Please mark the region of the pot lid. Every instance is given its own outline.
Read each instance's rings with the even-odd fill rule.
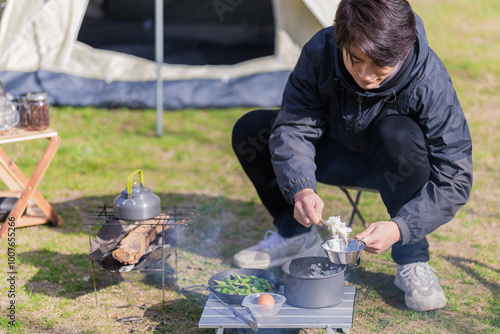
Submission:
[[[48,93],[46,92],[31,92],[27,94],[27,99],[30,101],[42,101],[47,99],[48,97]]]

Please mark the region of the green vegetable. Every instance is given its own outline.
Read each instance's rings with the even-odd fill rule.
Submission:
[[[219,292],[226,294],[233,295],[248,295],[252,293],[259,293],[268,292],[274,290],[275,286],[265,279],[253,275],[249,276],[245,275],[240,275],[235,273],[231,276],[226,278],[225,281],[214,280],[214,289]]]

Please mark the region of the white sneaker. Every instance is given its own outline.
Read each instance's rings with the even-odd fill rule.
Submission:
[[[432,271],[436,271],[426,262],[418,262],[404,265],[397,265],[397,274],[394,282],[397,287],[405,292],[405,303],[408,308],[418,311],[427,311],[442,308],[446,305],[447,301],[435,275]]]
[[[315,225],[312,225],[309,233],[304,233],[294,237],[288,238],[284,238],[277,232],[267,231],[262,241],[255,246],[242,250],[233,256],[233,263],[240,268],[248,268],[265,269],[271,267],[279,266],[294,258],[308,256],[316,256],[319,252],[323,253],[320,246],[323,241],[320,235],[317,231]]]

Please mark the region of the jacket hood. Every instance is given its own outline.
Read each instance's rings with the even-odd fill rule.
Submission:
[[[346,71],[343,62],[341,50],[337,47],[336,43],[332,43],[334,49],[333,56],[334,54],[335,71],[337,74],[337,80],[348,89],[356,93],[356,94],[371,98],[372,97],[390,97],[395,95],[409,83],[421,70],[429,53],[429,47],[424,25],[420,17],[415,12],[414,14],[416,19],[417,35],[416,41],[400,71],[405,71],[407,74],[398,78],[395,82],[385,85],[378,89],[366,90],[361,88],[351,79],[347,77],[350,74],[343,75]]]

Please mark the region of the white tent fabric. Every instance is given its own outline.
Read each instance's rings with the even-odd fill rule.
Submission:
[[[97,49],[78,41],[77,37],[88,5],[88,0],[8,0],[0,20],[0,79],[5,85],[8,91],[14,94],[44,90],[48,92],[52,104],[72,105],[123,106],[135,108],[155,107],[155,82],[158,74],[155,61],[119,52]],[[165,108],[256,106],[269,107],[279,105],[285,82],[297,59],[303,44],[319,29],[331,25],[338,1],[334,0],[272,0],[275,24],[275,54],[228,65],[188,65],[163,63],[160,76],[164,82],[163,92]]]

